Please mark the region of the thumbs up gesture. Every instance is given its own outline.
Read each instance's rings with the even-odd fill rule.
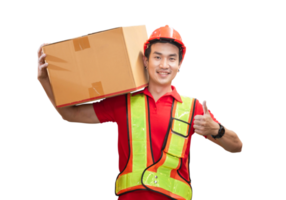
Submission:
[[[194,128],[196,133],[202,135],[206,136],[209,135],[217,135],[218,133],[219,127],[220,127],[218,123],[215,122],[212,118],[208,110],[206,103],[206,101],[204,101],[203,104],[204,115],[196,115],[194,118]]]

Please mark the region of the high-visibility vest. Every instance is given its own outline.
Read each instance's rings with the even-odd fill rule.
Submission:
[[[116,185],[115,189],[116,195],[121,195],[136,190],[151,190],[167,196],[173,199],[184,200],[190,200],[192,197],[192,190],[191,186],[178,172],[181,166],[189,138],[190,131],[193,118],[196,99],[181,96],[183,103],[173,100],[168,130],[162,150],[161,158],[155,163],[152,156],[151,135],[150,128],[149,101],[147,96],[143,94],[131,95],[133,94],[127,94],[127,121],[129,145],[129,158],[127,164],[122,172],[118,176],[116,180]],[[159,122],[151,122],[154,123],[161,123]]]

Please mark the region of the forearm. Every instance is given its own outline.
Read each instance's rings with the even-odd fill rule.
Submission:
[[[219,144],[226,150],[230,152],[241,152],[242,147],[242,143],[239,138],[235,132],[230,130],[226,128],[225,129],[225,133],[222,138],[218,138],[216,139]]]
[[[52,89],[49,79],[50,78],[46,78],[42,79],[38,79],[46,93],[51,102],[55,108],[62,117],[64,119],[69,121],[72,117],[74,114],[75,106],[59,108],[57,108],[55,101],[54,95]]]

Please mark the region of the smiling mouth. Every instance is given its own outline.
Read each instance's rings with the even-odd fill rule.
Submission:
[[[169,72],[159,72],[161,71],[157,72],[158,74],[163,75],[167,75],[171,73]]]

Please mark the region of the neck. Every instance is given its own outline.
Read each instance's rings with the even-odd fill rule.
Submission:
[[[162,85],[152,84],[152,82],[149,82],[148,89],[149,91],[152,95],[156,103],[158,99],[168,92],[172,92],[171,84],[167,85]]]

